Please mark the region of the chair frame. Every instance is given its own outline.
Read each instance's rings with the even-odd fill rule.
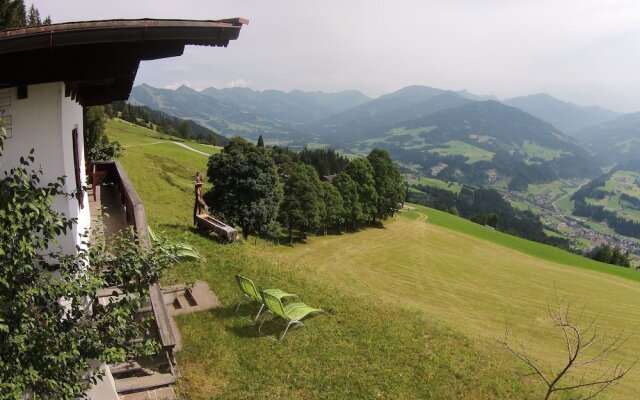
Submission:
[[[260,306],[254,318],[249,318],[253,322],[257,321],[265,307],[264,301],[262,297],[256,287],[252,280],[241,275],[236,275],[236,280],[243,294],[242,295],[236,307],[235,311],[236,315],[240,315],[238,312],[242,304],[247,304],[251,305],[251,303],[256,302],[260,302]],[[294,294],[287,293],[279,289],[264,289],[262,290],[276,297],[281,298],[291,296],[298,296]],[[241,283],[241,280],[244,280],[252,286],[258,296],[258,300],[254,298],[245,291]]]
[[[273,336],[262,332],[262,326],[268,320],[264,317],[258,328],[258,332],[262,335],[272,340],[277,341],[282,341],[288,331],[292,325],[304,327],[304,323],[302,323],[300,319],[292,319],[286,315],[284,311],[284,307],[281,300],[283,297],[274,296],[277,300],[282,310],[282,316],[280,313],[276,312],[270,307],[268,303],[265,299],[265,294],[273,295],[263,290],[260,293],[263,299],[263,305],[266,305],[267,309],[266,314],[268,313],[275,317],[279,317],[287,321],[288,321],[284,330],[279,336]],[[299,296],[295,295],[291,295],[299,300]],[[324,312],[322,309],[318,309],[315,311]],[[301,319],[310,314],[307,312]],[[273,317],[270,321],[274,321]],[[279,325],[284,326],[284,323]],[[304,306],[308,307],[305,303]]]

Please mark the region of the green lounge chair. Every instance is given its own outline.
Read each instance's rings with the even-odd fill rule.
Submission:
[[[270,336],[262,332],[261,328],[265,321],[264,319],[258,328],[258,332],[274,340],[282,340],[286,334],[291,325],[297,325],[304,326],[301,320],[311,313],[318,312],[325,312],[321,309],[316,309],[311,307],[300,301],[292,302],[283,305],[281,299],[283,298],[272,294],[264,290],[260,292],[264,303],[267,307],[269,312],[276,316],[283,318],[287,323],[286,328],[280,336],[279,338]]]
[[[252,302],[261,304],[257,313],[253,319],[253,322],[257,320],[265,306],[264,302],[252,280],[249,279],[240,275],[236,275],[236,280],[242,293],[242,296],[235,310],[237,315],[240,307],[243,303],[251,304]],[[289,296],[296,296],[277,289],[265,289],[263,290],[278,298],[281,298]]]

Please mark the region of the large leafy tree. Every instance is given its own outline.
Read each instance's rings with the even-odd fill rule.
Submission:
[[[402,176],[387,151],[379,149],[373,149],[367,158],[373,169],[373,174],[377,196],[376,210],[375,217],[382,220],[394,215],[400,209],[404,199],[405,189],[403,183]]]
[[[358,189],[357,183],[345,172],[340,172],[333,181],[333,183],[340,194],[343,201],[343,208],[344,212],[342,219],[347,226],[352,229],[357,229],[366,219],[362,211],[362,205],[359,200]]]
[[[325,206],[321,215],[322,226],[325,236],[329,230],[340,231],[341,227],[344,222],[344,218],[345,212],[343,199],[337,187],[329,183],[322,183],[323,194],[323,198]]]
[[[82,396],[101,374],[85,375],[90,370],[89,359],[111,363],[121,361],[128,357],[148,352],[152,343],[131,344],[131,340],[139,336],[143,327],[133,320],[142,298],[146,297],[149,285],[157,281],[163,268],[171,262],[173,251],[162,245],[151,248],[138,246],[132,238],[124,235],[113,240],[107,253],[105,246],[85,243],[77,248],[77,253],[69,255],[58,251],[56,241],[66,234],[71,234],[76,221],[52,209],[51,204],[55,197],[68,196],[64,191],[64,177],[46,185],[39,182],[43,172],[30,169],[34,159],[33,153],[21,159],[20,164],[8,170],[0,181],[0,304],[0,398],[21,400],[27,397],[41,399],[74,399]],[[105,304],[93,303],[99,289],[117,285],[124,295],[119,300]],[[0,164],[2,159],[3,139],[0,135]]]
[[[240,226],[245,240],[251,234],[259,233],[267,226],[271,226],[276,218],[283,195],[282,185],[279,181],[274,162],[264,148],[259,148],[255,145],[241,138],[237,137],[230,140],[221,153],[212,155],[209,159],[207,174],[209,182],[213,184],[213,188],[205,194],[205,200],[213,212],[220,218],[228,223]]]
[[[367,158],[358,158],[351,161],[344,171],[353,179],[357,185],[358,198],[361,205],[363,217],[365,222],[374,219],[377,211],[376,209],[378,198],[376,191],[373,173],[373,167]]]
[[[290,243],[293,239],[293,229],[298,227],[301,241],[304,237],[305,232],[316,230],[321,226],[321,217],[324,212],[325,206],[323,199],[322,184],[316,172],[312,166],[297,162],[292,162],[281,166],[281,175],[284,182],[284,197],[280,207],[279,220],[288,230]]]
[[[105,134],[106,115],[104,106],[93,106],[91,107],[85,107],[83,110],[84,140],[85,149],[88,150],[99,144],[108,144],[108,139]]]

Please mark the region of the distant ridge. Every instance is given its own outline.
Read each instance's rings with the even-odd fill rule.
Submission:
[[[580,106],[557,99],[547,94],[539,94],[517,97],[504,100],[504,104],[518,108],[551,124],[563,132],[579,138],[579,131],[589,126],[597,124],[617,117],[621,114],[596,106]]]
[[[587,147],[589,149],[600,156],[604,160],[608,162],[614,162],[619,164],[638,161],[640,153],[640,112],[622,115],[615,119],[598,124],[584,129],[576,134]]]
[[[361,105],[333,115],[307,127],[307,130],[316,135],[333,140],[337,137],[343,140],[351,141],[377,136],[401,122],[422,117],[447,108],[458,107],[471,101],[454,92],[430,87],[414,85],[403,88],[399,90],[379,97]]]

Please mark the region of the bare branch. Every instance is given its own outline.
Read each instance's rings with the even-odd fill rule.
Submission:
[[[532,357],[532,348],[526,349],[524,343],[517,340],[508,322],[505,329],[504,339],[498,340],[504,348],[530,368],[533,372],[524,376],[534,375],[539,377],[546,385],[545,400],[550,399],[553,394],[559,392],[574,392],[575,400],[586,400],[593,399],[609,387],[618,383],[635,366],[636,360],[627,366],[625,361],[619,361],[614,367],[606,367],[594,376],[589,369],[594,366],[606,361],[610,356],[619,351],[629,338],[622,331],[609,342],[599,331],[597,322],[598,316],[591,319],[582,327],[580,323],[586,315],[586,308],[582,307],[576,317],[570,312],[571,306],[570,301],[559,297],[556,289],[556,297],[554,307],[547,300],[547,312],[552,322],[552,326],[561,330],[564,340],[564,346],[567,353],[567,361],[558,369],[543,366]],[[588,356],[588,350],[598,345],[603,345],[594,355]]]

